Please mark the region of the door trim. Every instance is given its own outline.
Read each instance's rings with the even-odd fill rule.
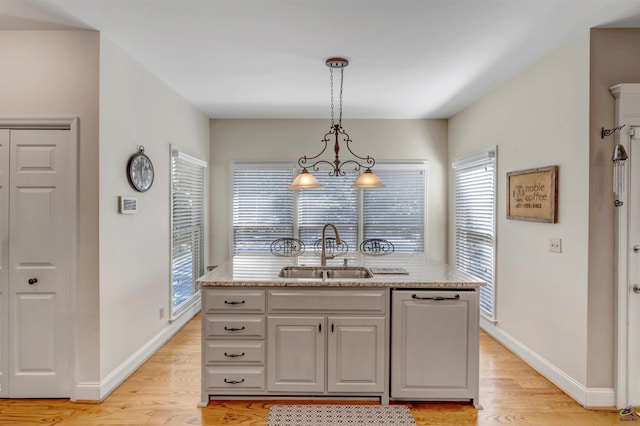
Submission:
[[[629,298],[628,265],[629,250],[628,245],[630,188],[631,184],[629,180],[630,169],[634,164],[630,164],[625,170],[624,180],[626,189],[617,198],[624,203],[615,209],[615,257],[616,261],[614,282],[616,291],[615,298],[616,315],[615,336],[615,364],[614,385],[616,393],[615,397],[616,407],[620,409],[628,406],[628,350],[628,310]],[[616,134],[616,143],[621,143],[630,155],[628,162],[632,163],[631,141],[633,128],[636,132],[640,132],[640,112],[630,107],[627,102],[621,102],[622,95],[637,97],[640,93],[640,84],[618,84],[609,89],[616,99],[615,123],[617,127],[625,123],[626,127]]]
[[[78,220],[77,208],[78,204],[78,174],[79,166],[78,162],[79,138],[79,117],[67,118],[63,117],[37,118],[6,118],[0,118],[0,129],[28,129],[43,130],[48,129],[69,130],[70,141],[73,145],[71,152],[71,162],[74,166],[70,178],[69,184],[73,195],[68,216],[74,225],[72,227],[72,235],[70,235],[70,261],[69,304],[70,310],[69,331],[69,346],[70,380],[69,396],[71,401],[76,401],[76,378],[78,374],[78,367],[79,351],[76,334],[77,312],[76,306],[77,278],[77,250]]]

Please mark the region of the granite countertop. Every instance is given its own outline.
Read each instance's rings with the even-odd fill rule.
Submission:
[[[343,266],[344,258],[348,259],[348,266],[365,266],[375,274],[370,278],[327,279],[313,278],[282,278],[277,275],[284,266],[320,266],[320,258],[313,255],[305,255],[297,257],[281,257],[268,254],[249,254],[236,256],[199,278],[197,284],[205,286],[228,287],[232,286],[263,287],[373,287],[415,288],[424,287],[440,288],[444,287],[453,288],[478,287],[486,285],[484,281],[444,263],[421,254],[409,254],[396,253],[384,256],[367,256],[356,254],[339,257],[327,261],[327,266]],[[400,273],[392,268],[402,268],[404,273]]]

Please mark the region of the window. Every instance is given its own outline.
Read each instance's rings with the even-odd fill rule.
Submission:
[[[455,176],[455,247],[456,267],[477,277],[487,282],[487,286],[480,288],[480,302],[481,312],[491,320],[495,320],[495,260],[496,180],[496,148],[491,148],[455,160],[452,164]]]
[[[363,215],[364,239],[373,238],[380,238],[388,240],[394,244],[395,251],[410,252],[423,252],[425,240],[425,209],[426,167],[422,165],[404,165],[382,165],[376,168],[376,173],[387,186],[386,190],[376,190],[364,191],[364,204]]]
[[[275,163],[271,164],[233,163],[232,167],[233,245],[233,254],[252,252],[262,252],[269,251],[270,243],[278,238],[294,236],[294,204],[293,191],[286,190],[294,177],[294,167],[290,164]]]
[[[348,175],[340,177],[330,176],[326,173],[314,173],[314,175],[325,187],[311,190],[291,191],[297,193],[298,237],[307,245],[313,247],[314,243],[320,238],[323,225],[328,222],[334,223],[338,229],[341,239],[345,241],[351,251],[357,249],[359,201],[360,191],[350,187],[357,177],[355,170]],[[333,237],[333,231],[328,231],[330,236]]]
[[[206,162],[190,155],[175,147],[171,147],[171,213],[172,247],[171,265],[172,269],[171,294],[171,319],[175,319],[182,312],[199,296],[198,288],[194,281],[204,273],[204,183]]]
[[[325,188],[301,191],[288,191],[288,187],[297,172],[293,163],[257,163],[233,162],[232,166],[233,206],[233,254],[255,252],[268,252],[271,241],[283,237],[301,238],[309,251],[320,237],[323,225],[328,222],[334,223],[351,251],[358,250],[359,243],[365,238],[385,238],[393,243],[396,251],[414,252],[424,251],[425,231],[426,177],[426,166],[424,162],[388,164],[378,163],[374,170],[387,185],[387,189],[362,190],[350,188],[357,176],[354,170],[351,175],[337,178],[324,172],[313,173]]]

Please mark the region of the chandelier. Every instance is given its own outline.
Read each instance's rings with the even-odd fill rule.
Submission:
[[[350,146],[352,140],[342,126],[343,88],[343,79],[344,69],[348,64],[348,60],[341,58],[328,58],[326,64],[330,70],[331,112],[331,122],[330,131],[326,133],[321,142],[325,144],[320,153],[312,157],[303,156],[298,159],[298,165],[302,170],[287,189],[293,190],[319,188],[324,186],[308,171],[309,167],[314,171],[319,171],[321,165],[330,167],[328,175],[338,177],[346,175],[345,168],[352,167],[355,172],[365,169],[351,187],[356,188],[383,188],[387,186],[370,170],[375,164],[375,159],[370,156],[362,157],[354,153]],[[340,69],[339,110],[339,116],[337,124],[334,119],[334,94],[333,69]],[[328,148],[330,142],[334,143],[333,150],[335,154],[333,161],[318,159]],[[341,141],[353,158],[343,161],[339,157]]]

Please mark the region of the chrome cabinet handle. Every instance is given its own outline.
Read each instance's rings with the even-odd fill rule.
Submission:
[[[461,295],[457,294],[452,297],[444,297],[440,296],[432,297],[420,297],[415,294],[412,294],[412,299],[417,300],[432,300],[436,301],[453,300],[459,300]]]
[[[240,301],[229,301],[225,300],[224,303],[228,305],[238,305],[245,304],[245,302],[244,300]]]
[[[640,285],[638,284],[637,284],[632,287],[634,288],[632,288],[635,293],[640,293]]]
[[[31,278],[28,280],[28,284],[31,285],[35,284],[39,281],[38,280],[37,278]]]
[[[241,331],[245,330],[245,327],[243,326],[239,328],[230,327],[226,327],[225,325],[224,330],[229,331]]]
[[[227,357],[233,358],[240,357],[244,356],[245,354],[244,352],[240,354],[235,354],[231,353],[231,354],[225,352],[224,355]]]
[[[634,245],[633,248],[633,252],[636,253],[640,252],[640,245]]]
[[[244,382],[246,380],[244,379],[239,380],[241,381],[233,380],[229,380],[225,378],[224,381],[225,383],[230,384],[239,384]]]

